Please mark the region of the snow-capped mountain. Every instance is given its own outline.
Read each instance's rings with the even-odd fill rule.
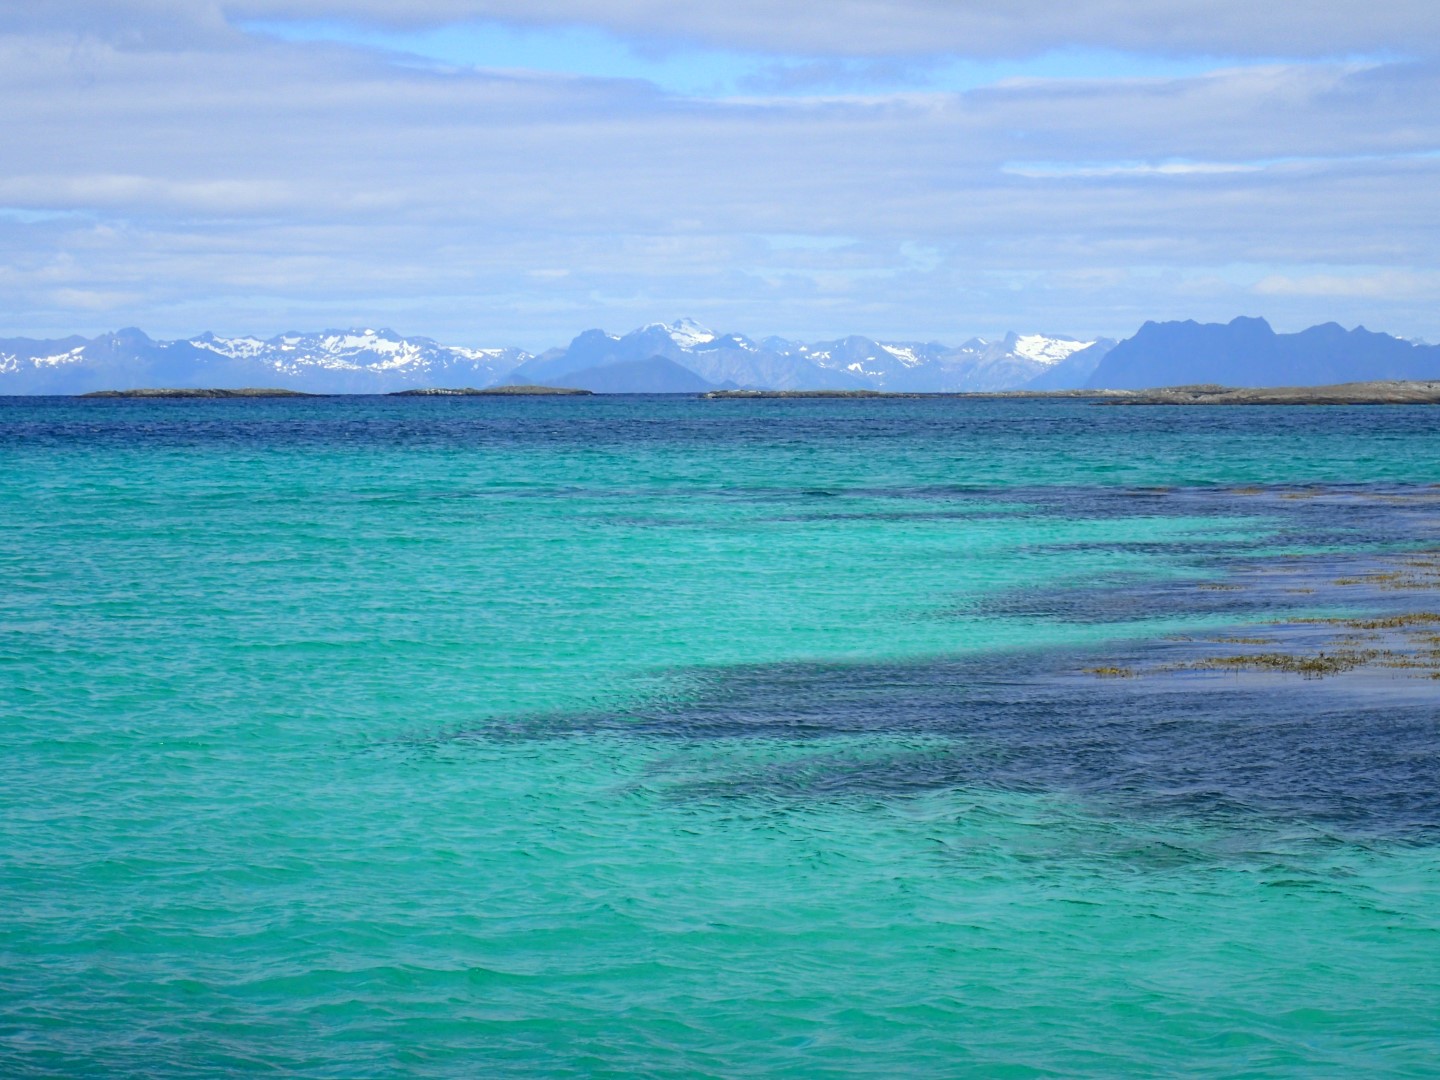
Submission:
[[[1012,333],[997,342],[975,337],[955,348],[935,342],[881,342],[857,336],[812,345],[796,344],[790,349],[820,367],[845,371],[863,380],[873,388],[894,391],[931,392],[994,391],[1021,388],[1083,350],[1097,349],[1102,355],[1114,342],[1087,341],[1034,334],[1021,336]],[[1079,386],[1085,381],[1083,375],[1072,385]],[[785,343],[776,341],[773,347],[783,348]]]
[[[534,356],[515,348],[469,348],[373,328],[284,333],[273,337],[200,335],[186,339],[157,342],[133,327],[94,338],[0,341],[0,394],[66,394],[145,387],[278,387],[317,393],[384,393],[417,388],[539,384],[599,389],[605,392],[690,392],[715,387],[770,389],[872,389],[925,392],[1002,390],[1021,387],[1040,377],[1053,389],[1082,385],[1111,344],[1035,334],[1011,335],[996,341],[974,338],[957,347],[934,342],[878,341],[858,335],[810,344],[772,337],[757,341],[737,333],[719,333],[686,317],[670,323],[651,323],[619,336],[599,329],[585,331],[565,346]]]
[[[757,342],[739,333],[717,333],[688,318],[669,324],[651,323],[622,336],[595,329],[580,334],[566,348],[547,351],[513,371],[508,381],[584,385],[590,371],[621,363],[635,363],[660,357],[684,367],[715,386],[766,389],[872,389],[924,392],[1005,390],[1020,387],[1044,373],[1061,367],[1070,356],[1089,349],[1100,355],[1112,344],[1036,334],[1008,336],[994,343],[977,337],[956,348],[935,342],[882,342],[857,335],[819,343],[800,343],[773,336]],[[1065,384],[1081,386],[1093,365]]]
[[[701,326],[692,319],[684,317],[671,324],[652,323],[642,328],[640,332],[658,330],[664,333],[680,348],[693,348],[704,345],[715,340],[715,333]]]
[[[131,328],[91,339],[69,338],[56,341],[0,340],[0,393],[61,394],[150,386],[197,387],[271,386],[321,393],[379,393],[430,386],[486,386],[498,381],[530,356],[514,348],[478,349],[442,345],[425,337],[405,337],[385,329],[331,330],[308,334],[290,333],[267,339],[252,337],[221,338],[209,333],[190,339],[155,341],[137,329]]]
[[[424,337],[405,338],[388,329],[363,329],[302,334],[288,333],[264,341],[254,338],[219,338],[207,333],[191,340],[190,344],[228,358],[249,360],[265,365],[284,379],[308,381],[315,386],[337,387],[347,385],[357,388],[331,392],[383,392],[379,384],[400,389],[440,385],[489,385],[529,358],[529,354],[514,348],[481,349],[444,345]]]
[[[858,335],[811,343],[716,332],[690,319],[648,324],[620,336],[596,328],[536,357],[516,348],[468,348],[379,329],[330,330],[269,337],[204,335],[161,342],[132,327],[90,338],[0,340],[0,394],[68,394],[149,387],[202,388],[275,387],[315,393],[386,393],[409,389],[535,384],[591,389],[598,392],[679,393],[726,387],[764,389],[870,389],[918,392],[947,392],[1135,387],[1214,382],[1242,385],[1310,384],[1380,378],[1435,378],[1440,370],[1440,348],[1328,323],[1296,334],[1276,334],[1264,320],[1241,318],[1228,324],[1148,323],[1122,344],[1043,334],[1009,334],[997,340],[973,338],[955,347],[936,342],[881,341]]]
[[[800,355],[787,355],[762,347],[740,334],[718,334],[686,318],[670,324],[652,323],[619,337],[601,330],[589,330],[576,337],[566,348],[551,350],[517,367],[508,377],[510,382],[583,386],[589,372],[622,363],[632,364],[661,358],[683,367],[703,379],[709,386],[779,389],[839,389],[862,388],[869,384],[845,372],[822,369]]]
[[[1095,341],[1079,341],[1067,338],[1048,337],[1041,335],[1025,335],[1015,337],[1013,351],[1018,355],[1048,366],[1060,363],[1074,353],[1095,344]]]

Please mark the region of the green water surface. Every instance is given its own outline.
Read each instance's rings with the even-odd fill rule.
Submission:
[[[1265,499],[1104,515],[1085,493],[1164,486],[1186,491],[1245,485],[1427,485],[1440,479],[1440,442],[1427,415],[1336,410],[1332,428],[1281,409],[1199,416],[1052,403],[780,403],[618,400],[9,403],[0,415],[0,1071],[7,1075],[602,1076],[1432,1076],[1440,1074],[1440,863],[1435,846],[1348,836],[1293,820],[1126,817],[1061,791],[952,787],[906,795],[753,792],[744,778],[783,769],[814,776],[935,751],[940,736],[903,731],[821,739],[701,739],[560,726],[554,736],[495,736],[509,725],[682,703],[730,667],[1014,654],[1221,624],[1219,615],[1069,623],[1042,613],[994,618],[983,602],[1094,582],[1223,581],[1217,550],[1256,559],[1306,545]]]

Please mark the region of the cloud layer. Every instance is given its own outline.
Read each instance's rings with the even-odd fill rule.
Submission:
[[[204,33],[218,36],[229,21],[259,18],[327,18],[411,28],[486,20],[528,25],[579,25],[599,27],[627,37],[702,43],[710,46],[818,56],[893,56],[944,53],[980,56],[1023,56],[1072,47],[1237,57],[1330,57],[1374,52],[1433,53],[1440,44],[1440,8],[1423,0],[1279,0],[1261,4],[1245,0],[1069,0],[845,0],[733,0],[725,4],[678,4],[670,0],[46,0],[12,0],[0,6],[0,24],[16,29],[56,28],[165,42]]]
[[[0,6],[0,91],[7,103],[0,154],[0,297],[13,334],[89,330],[135,322],[161,335],[377,322],[466,342],[544,347],[592,324],[616,327],[688,313],[727,328],[818,337],[840,331],[948,339],[1007,329],[1125,335],[1140,319],[1266,313],[1284,328],[1330,318],[1416,335],[1440,336],[1440,112],[1440,66],[1423,56],[1438,18],[1429,6],[1309,4],[1279,62],[1228,66],[1196,77],[1010,80],[962,94],[868,91],[829,97],[682,98],[641,82],[444,67],[341,45],[283,43],[241,33],[233,19],[279,12],[265,0],[211,5],[153,0],[145,4]],[[839,4],[822,21],[811,4],[736,5],[719,14],[637,3],[371,3],[345,8],[383,23],[472,17],[584,20],[622,32],[770,48],[827,57],[964,49],[1005,53],[1056,44],[1276,55],[1283,7],[1193,5],[1086,4],[1059,16],[1050,4]],[[1408,26],[1407,60],[1298,62],[1303,55],[1398,48]],[[335,4],[286,2],[288,14],[333,15]]]

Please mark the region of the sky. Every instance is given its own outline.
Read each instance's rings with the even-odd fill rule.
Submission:
[[[1331,320],[1440,343],[1440,5],[1430,0],[746,0],[707,4],[662,0],[0,0],[0,336],[52,337],[135,325],[158,337],[382,326],[455,344],[545,349],[593,326],[618,332],[687,315],[717,330],[818,340],[847,334],[953,343],[1008,331],[1125,338],[1147,319],[1266,317],[1281,331]]]

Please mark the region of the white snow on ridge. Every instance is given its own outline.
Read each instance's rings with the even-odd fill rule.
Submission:
[[[1027,359],[1047,365],[1053,365],[1062,361],[1072,354],[1095,343],[1066,339],[1048,338],[1041,335],[1024,335],[1017,338],[1014,348],[1016,354]]]
[[[505,357],[507,350],[502,348],[469,348],[458,346],[444,346],[446,350],[463,359],[472,361],[487,360],[499,360]],[[520,352],[518,354],[522,361],[530,358],[530,353]]]
[[[50,356],[33,358],[32,362],[34,366],[58,366],[63,364],[81,362],[84,358],[84,347],[80,346],[65,353]]]
[[[194,339],[190,344],[228,358],[258,360],[280,372],[299,375],[307,368],[318,368],[334,371],[368,371],[427,370],[461,361],[476,364],[501,364],[516,353],[502,348],[468,348],[416,342],[394,338],[368,328],[363,330],[321,335],[287,335],[268,341],[253,337]],[[528,358],[528,354],[519,353],[517,363]]]
[[[330,336],[323,339],[319,345],[328,352],[347,351],[371,351],[379,353],[395,353],[414,348],[407,342],[381,337],[372,330],[367,329],[361,335],[349,334],[342,336]]]
[[[269,347],[267,342],[253,337],[243,337],[239,338],[214,338],[208,341],[196,339],[189,341],[191,345],[231,358],[247,358],[259,355]]]
[[[903,346],[893,346],[880,343],[881,348],[907,366],[913,366],[923,361],[916,355],[913,347]]]
[[[654,323],[642,328],[647,330],[657,328],[664,330],[680,348],[690,348],[715,340],[716,336],[712,331],[701,326],[692,319],[684,317],[669,325]]]
[[[52,368],[67,364],[84,362],[84,347],[81,346],[60,354],[22,359],[18,354],[0,353],[0,373],[11,374],[19,372],[27,363],[34,368],[48,367]]]

